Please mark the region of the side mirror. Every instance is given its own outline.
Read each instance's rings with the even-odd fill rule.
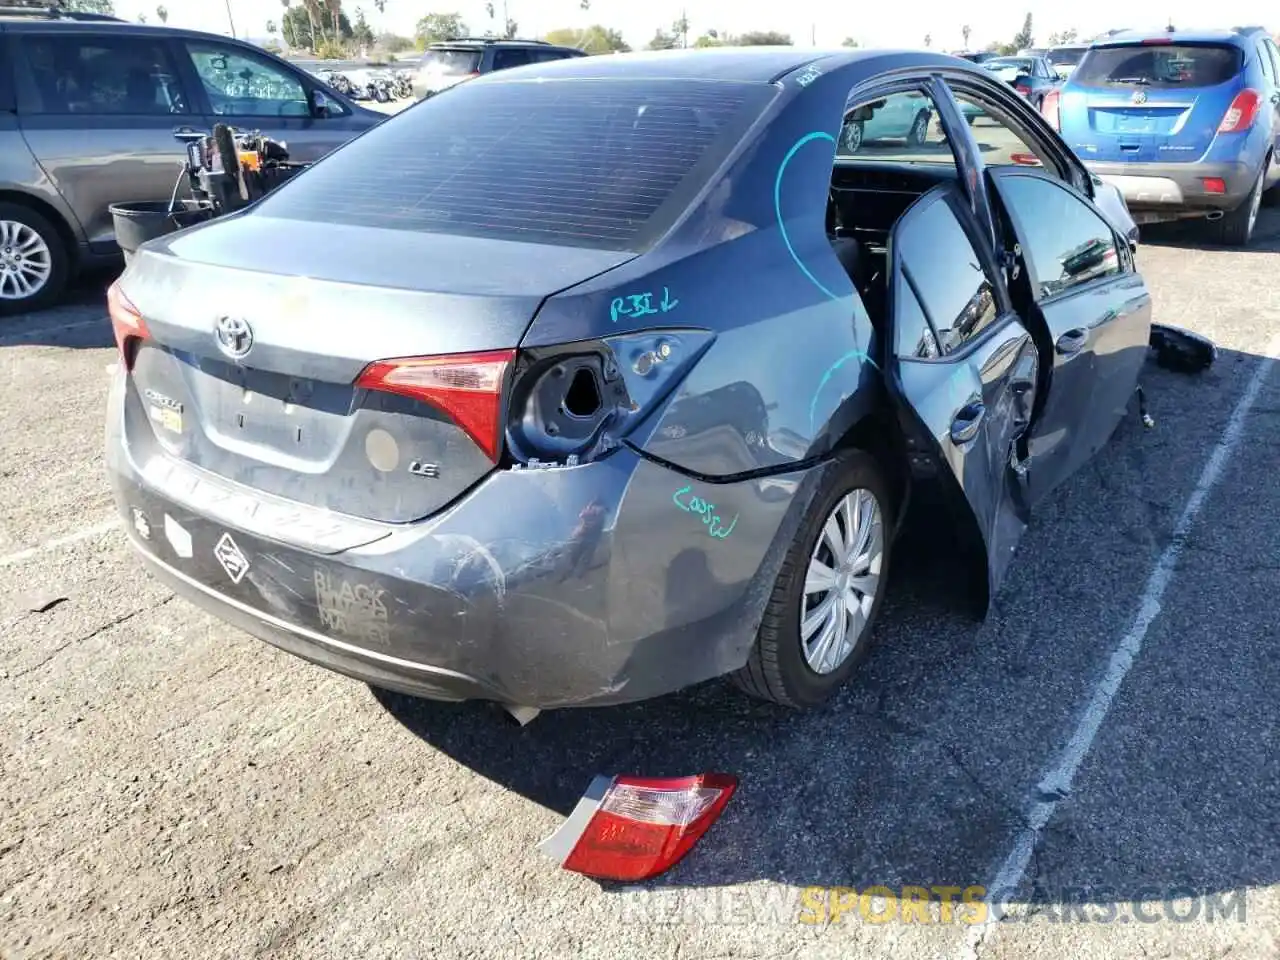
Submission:
[[[318,90],[314,90],[312,94],[312,117],[319,119],[327,119],[337,112],[334,108],[334,102],[322,91]]]

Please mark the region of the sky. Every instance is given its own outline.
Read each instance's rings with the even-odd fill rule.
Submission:
[[[591,0],[591,10],[582,11],[578,0],[505,0],[508,16],[519,24],[520,36],[536,36],[553,29],[598,23],[620,30],[633,48],[645,45],[659,27],[666,29],[685,11],[690,21],[690,42],[707,28],[734,34],[757,29],[788,32],[797,45],[835,46],[851,35],[864,46],[923,46],[926,34],[931,34],[933,48],[951,50],[963,47],[961,26],[971,26],[970,46],[980,49],[993,40],[1008,41],[1019,29],[1026,11],[1032,12],[1035,40],[1043,43],[1053,32],[1075,27],[1085,36],[1116,27],[1161,27],[1170,20],[1180,27],[1262,24],[1280,31],[1280,9],[1273,0],[1236,0],[1226,6],[1230,18],[1215,22],[1202,0],[1167,0],[1119,5],[1112,0],[1079,0],[998,5],[992,0],[986,8],[945,0],[915,0],[911,4],[836,2],[825,0],[654,0],[639,4],[630,0]],[[378,15],[371,0],[345,0],[344,8],[351,16],[360,5],[373,28],[411,35],[416,21],[427,12],[459,12],[473,33],[480,35],[489,24],[482,0],[387,0],[385,14]],[[227,0],[165,0],[171,25],[228,34]],[[278,21],[283,8],[279,0],[228,0],[237,36],[263,37],[268,20]],[[143,12],[152,23],[157,0],[115,0],[117,15],[131,19]],[[495,0],[500,19],[504,0]]]

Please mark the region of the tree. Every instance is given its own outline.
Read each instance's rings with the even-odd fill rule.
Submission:
[[[1074,27],[1066,30],[1052,34],[1047,42],[1049,46],[1067,45],[1075,42],[1078,37],[1078,32]]]
[[[352,27],[352,39],[361,46],[367,48],[372,47],[375,42],[375,36],[366,19],[362,8],[356,8],[356,21]]]
[[[717,30],[707,30],[704,34],[697,38],[694,44],[695,48],[704,48],[719,47],[724,45],[719,33]]]
[[[775,31],[755,31],[742,34],[734,38],[734,46],[772,46],[776,45],[789,46],[794,44],[790,35]]]
[[[859,41],[851,37],[846,37],[842,42],[842,47],[851,48],[859,48],[860,44]]]
[[[162,24],[167,23],[168,15],[168,10],[163,4],[156,7],[156,15]]]
[[[932,35],[927,33],[924,38],[924,44],[926,48],[931,48],[932,44]]]
[[[467,27],[459,13],[431,13],[422,17],[417,23],[415,30],[415,40],[418,46],[424,48],[433,43],[456,39],[467,35]]]
[[[410,49],[414,46],[414,40],[391,32],[383,32],[378,34],[375,43],[377,48],[390,54],[397,54]]]
[[[671,33],[674,38],[678,39],[681,47],[687,48],[688,44],[688,40],[689,22],[687,16],[683,15],[674,22],[671,29]]]
[[[969,44],[971,33],[971,27],[967,24],[961,27],[961,31],[963,39],[964,48],[965,52],[969,50]]]
[[[1030,48],[1034,46],[1034,42],[1032,16],[1032,12],[1027,12],[1021,29],[1014,37],[1012,41],[1012,46],[1017,50]]]
[[[115,15],[113,0],[66,0],[64,7],[67,11],[89,13],[111,16]]]
[[[387,0],[373,0],[374,6],[380,15],[384,15],[387,2]]]
[[[596,24],[583,29],[563,28],[548,32],[543,39],[552,44],[578,48],[590,54],[604,54],[616,52],[626,52],[630,50],[619,31]]]
[[[146,24],[147,20],[145,13],[139,13],[137,18],[137,22],[141,24]]]
[[[266,24],[266,30],[269,36],[274,37],[279,30],[275,21],[268,21]]]
[[[352,27],[345,13],[339,14],[339,28],[337,37],[327,38],[323,18],[317,17],[305,6],[291,6],[286,11],[280,23],[281,32],[287,44],[295,48],[317,51],[321,43],[327,42],[331,44],[352,38],[353,32]],[[313,34],[313,23],[316,29]]]
[[[647,46],[648,50],[665,50],[674,49],[677,45],[677,38],[659,28]]]

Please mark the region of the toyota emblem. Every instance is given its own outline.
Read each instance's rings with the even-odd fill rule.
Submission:
[[[1142,104],[1147,102],[1147,93],[1143,90],[1137,90],[1132,95],[1132,102],[1135,104]]]
[[[251,350],[254,340],[253,331],[247,321],[237,317],[224,316],[217,320],[215,330],[218,346],[223,353],[234,359],[243,358]]]

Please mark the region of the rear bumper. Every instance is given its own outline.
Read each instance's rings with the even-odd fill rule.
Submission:
[[[1214,211],[1231,211],[1245,201],[1257,178],[1258,170],[1239,162],[1185,163],[1120,163],[1086,162],[1091,171],[1118,188],[1138,221],[1204,215]],[[1226,188],[1224,193],[1210,193],[1205,186],[1204,179],[1221,179]]]
[[[310,508],[298,507],[294,542],[263,536],[248,512],[234,505],[255,495],[245,488],[174,463],[137,463],[119,430],[123,374],[117,374],[108,420],[107,463],[118,510],[150,572],[180,595],[246,632],[302,658],[376,686],[437,700],[485,699],[539,709],[645,700],[731,671],[744,664],[778,568],[817,476],[798,473],[783,478],[703,487],[622,447],[603,461],[566,469],[497,471],[442,514],[419,523],[375,526],[325,512],[328,526],[323,543]],[[711,537],[702,520],[677,504],[699,494],[737,524],[726,538]],[[223,566],[227,548],[244,559],[243,570]],[[223,487],[221,502],[208,488]]]

